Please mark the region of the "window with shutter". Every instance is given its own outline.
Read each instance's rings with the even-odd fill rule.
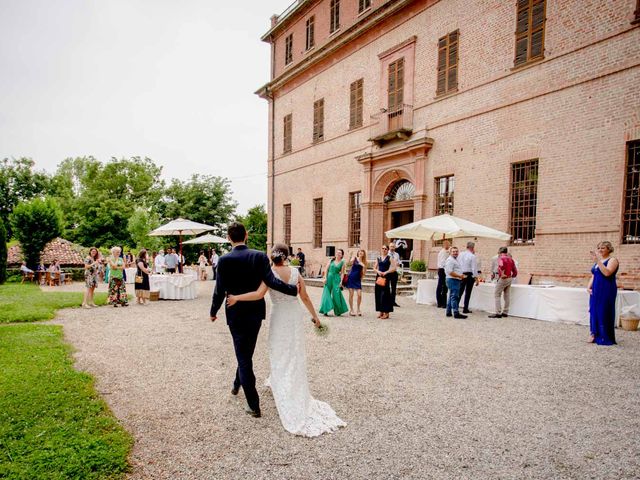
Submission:
[[[514,66],[522,65],[532,61],[544,58],[544,43],[546,0],[517,0],[517,7],[515,41],[515,55]]]
[[[524,244],[531,245],[535,243],[537,200],[538,172],[538,159],[511,164],[511,190],[510,227],[513,244]]]
[[[330,7],[330,33],[337,31],[340,27],[340,0],[331,0]]]
[[[363,79],[360,79],[350,84],[350,119],[349,128],[352,129],[362,126],[363,122]]]
[[[622,243],[627,244],[640,244],[640,140],[636,140],[627,143],[627,156],[624,195],[623,235]]]
[[[313,200],[313,223],[314,227],[313,238],[313,248],[322,248],[322,233],[323,211],[323,198],[318,198]]]
[[[283,153],[287,153],[291,152],[292,148],[292,114],[289,114],[284,117],[283,126]]]
[[[636,9],[634,13],[635,17],[635,18],[632,22],[632,24],[636,24],[640,23],[640,0],[637,0]]]
[[[283,207],[283,241],[285,245],[290,246],[291,242],[291,204],[284,204]]]
[[[388,70],[388,125],[389,131],[393,131],[402,125],[404,86],[404,58],[400,58],[389,65]]]
[[[314,143],[322,141],[324,138],[324,99],[321,99],[314,102],[314,108],[313,131],[313,141]]]
[[[435,178],[435,214],[438,215],[446,213],[453,214],[454,210],[454,195],[455,177],[452,175]]]
[[[291,34],[286,37],[285,42],[285,65],[287,65],[292,62],[293,42],[293,34]]]
[[[306,50],[313,48],[315,44],[314,31],[315,17],[311,16],[306,22],[306,42],[305,46]]]
[[[349,194],[349,247],[359,247],[360,243],[361,221],[361,192],[353,192]]]
[[[437,82],[436,96],[457,90],[458,82],[458,55],[459,31],[456,30],[439,39],[438,44]]]

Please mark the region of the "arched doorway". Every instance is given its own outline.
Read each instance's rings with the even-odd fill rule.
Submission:
[[[405,225],[414,221],[414,205],[415,187],[413,183],[406,179],[399,179],[388,186],[383,199],[385,206],[384,211],[385,231]],[[397,249],[400,256],[401,260],[409,260],[411,252],[413,249],[413,241],[409,239],[403,239],[406,245]]]

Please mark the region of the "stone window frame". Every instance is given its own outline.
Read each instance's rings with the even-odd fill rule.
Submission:
[[[546,0],[517,0],[516,7],[516,21],[515,38],[514,61],[514,68],[518,68],[525,65],[544,59],[544,51],[546,27]],[[532,54],[534,47],[540,51],[536,54]]]
[[[535,234],[537,223],[537,209],[539,169],[539,158],[518,162],[511,163],[510,168],[510,185],[509,230],[512,236],[511,241],[512,245],[535,245]]]
[[[361,242],[361,215],[362,195],[361,191],[349,192],[349,225],[348,240],[349,247],[359,247]]]
[[[322,248],[322,233],[323,211],[323,198],[322,197],[318,198],[313,198],[313,249]]]
[[[627,142],[626,147],[625,174],[624,180],[623,199],[622,234],[621,244],[640,244],[640,139]]]

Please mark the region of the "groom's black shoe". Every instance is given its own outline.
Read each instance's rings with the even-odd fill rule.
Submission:
[[[261,417],[261,413],[260,410],[255,410],[251,409],[247,404],[245,407],[245,412],[255,418],[259,418]]]
[[[231,390],[231,394],[235,396],[236,395],[239,393],[239,387],[238,387],[234,385]]]

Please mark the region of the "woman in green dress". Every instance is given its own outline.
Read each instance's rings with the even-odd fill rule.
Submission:
[[[345,272],[346,266],[344,259],[344,251],[341,249],[337,249],[335,258],[331,259],[327,265],[324,278],[324,286],[319,313],[326,315],[332,310],[337,317],[349,310],[341,291],[342,276]]]

